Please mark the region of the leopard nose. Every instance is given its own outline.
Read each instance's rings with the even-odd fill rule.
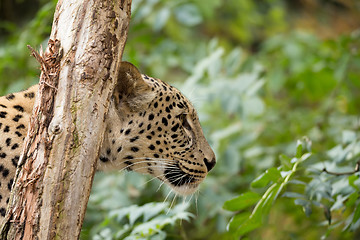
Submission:
[[[214,166],[215,166],[216,162],[215,158],[214,158],[210,161],[206,158],[203,159],[203,160],[207,168],[208,173]]]

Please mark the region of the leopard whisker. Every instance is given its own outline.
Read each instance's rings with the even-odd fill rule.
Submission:
[[[173,167],[174,167],[174,165],[169,163],[163,162],[151,161],[147,161],[147,160],[145,161],[141,161],[135,162],[124,167],[119,170],[119,172],[121,172],[127,169],[128,168],[133,167],[135,165],[145,163],[153,163],[160,164],[161,168],[162,167],[166,166],[170,168]],[[151,166],[154,167],[154,166],[155,165]]]
[[[163,202],[164,204],[166,202],[169,196],[173,191],[170,187],[170,190],[166,197],[165,198]]]
[[[141,160],[141,161],[134,162],[133,164],[144,163],[149,163],[147,162],[154,163],[165,165],[174,165],[174,163],[168,162],[157,161],[156,159],[149,158],[145,158],[147,160],[143,160],[144,158],[135,158],[132,160]]]
[[[178,194],[175,192],[175,194],[173,200],[172,200],[169,208],[166,214],[168,215],[173,206],[175,201]]]
[[[138,157],[133,159],[136,159],[134,160],[139,159],[153,160],[158,161],[158,160],[165,161],[175,162],[177,161],[173,159],[161,158],[146,157]]]
[[[200,192],[200,191],[198,188],[195,193],[192,194],[195,195],[195,202],[196,214],[198,217],[199,213],[198,204],[198,200]]]
[[[162,181],[159,186],[157,190],[155,191],[158,192],[159,191],[161,187],[165,182],[166,181]],[[164,173],[163,175],[165,175]]]
[[[132,169],[135,171],[143,169],[148,169],[150,167],[153,169],[161,169],[165,166],[157,165],[153,165],[149,166],[145,166]],[[178,170],[178,167],[172,166],[168,166],[166,167],[167,169]],[[131,165],[129,165],[125,167],[123,167],[125,168],[121,170],[123,170],[130,167],[133,167],[135,164]]]
[[[158,179],[157,178],[165,176],[167,174],[161,174],[154,176],[154,177],[147,181],[142,185],[144,185],[154,180],[154,179]],[[164,183],[163,181],[162,183]]]
[[[168,178],[166,179],[171,180],[175,180],[175,181],[179,180],[184,177],[185,177],[180,171],[179,174]],[[178,187],[178,185],[175,186]],[[166,173],[165,175],[167,175]]]

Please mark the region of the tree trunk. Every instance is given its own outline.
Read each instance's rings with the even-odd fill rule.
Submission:
[[[35,104],[19,167],[16,176],[5,221],[1,230],[1,239],[62,239],[71,240],[79,237],[97,163],[105,129],[104,119],[109,107],[109,102],[117,80],[117,71],[120,65],[123,50],[125,45],[130,18],[131,0],[112,1],[108,0],[59,0],[55,12],[51,36],[45,54],[38,55],[33,50],[33,54],[41,64],[42,72],[40,78],[38,97]]]

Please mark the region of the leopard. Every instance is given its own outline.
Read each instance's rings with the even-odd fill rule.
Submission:
[[[205,137],[196,110],[189,100],[176,88],[161,80],[141,73],[133,64],[125,61],[120,64],[118,75],[118,83],[114,90],[110,101],[108,113],[105,117],[105,132],[97,163],[97,171],[117,171],[128,170],[151,175],[167,185],[179,195],[187,195],[195,193],[209,172],[216,164],[215,154]],[[5,216],[10,194],[14,183],[14,178],[21,154],[23,143],[27,133],[34,103],[37,96],[38,85],[35,85],[24,91],[0,97],[0,221]]]

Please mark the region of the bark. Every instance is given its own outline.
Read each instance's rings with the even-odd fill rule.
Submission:
[[[1,230],[1,239],[78,239],[83,221],[105,129],[104,119],[108,109],[111,96],[117,80],[117,74],[126,40],[130,18],[131,0],[59,0],[55,12],[51,36],[45,53],[38,55],[33,50],[33,54],[41,64],[42,72],[40,77],[39,92],[34,108],[19,167],[16,176],[6,218]]]

